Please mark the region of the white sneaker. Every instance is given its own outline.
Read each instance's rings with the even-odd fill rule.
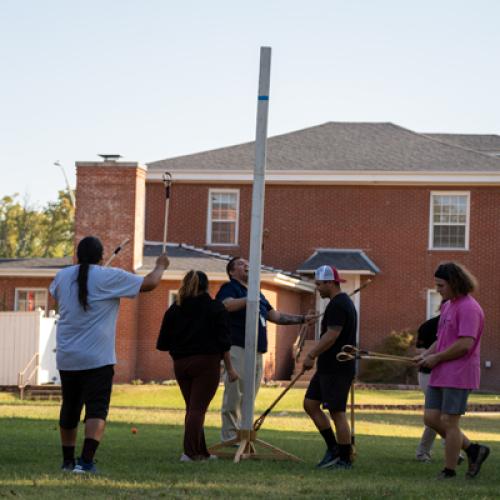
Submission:
[[[193,461],[190,457],[183,453],[180,458],[180,461],[183,462],[189,462]]]
[[[431,455],[428,453],[421,453],[423,454],[416,455],[416,460],[420,462],[426,463],[430,463],[431,461]]]
[[[213,454],[209,455],[208,459],[211,460],[217,460],[219,457],[215,455],[211,455]]]

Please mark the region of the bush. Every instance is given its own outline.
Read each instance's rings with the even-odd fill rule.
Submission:
[[[417,384],[417,368],[410,364],[378,360],[367,360],[360,361],[359,376],[359,380],[364,382],[375,383],[404,384]],[[388,335],[374,351],[389,354],[403,356],[414,356],[414,341],[416,334],[409,330],[404,330],[399,332],[393,331]]]
[[[135,379],[131,381],[131,384],[134,385],[143,385],[144,382],[140,379]]]

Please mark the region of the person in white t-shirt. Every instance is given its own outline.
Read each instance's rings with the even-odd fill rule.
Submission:
[[[65,268],[58,272],[48,290],[58,302],[60,318],[57,325],[57,338],[56,359],[62,385],[62,402],[59,421],[63,458],[62,470],[82,474],[96,472],[94,456],[103,435],[109,407],[116,358],[115,347],[116,323],[121,297],[133,298],[141,292],[153,290],[160,282],[163,272],[169,264],[166,254],[160,255],[152,272],[143,277],[116,268],[102,267],[103,247],[98,238],[90,236],[82,239],[77,248],[78,264]],[[78,423],[85,404],[85,437],[81,456],[75,461],[75,450]]]

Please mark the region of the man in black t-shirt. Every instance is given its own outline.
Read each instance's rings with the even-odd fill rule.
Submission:
[[[351,458],[351,435],[346,413],[347,398],[355,373],[355,361],[340,362],[335,358],[345,344],[356,345],[357,315],[355,307],[348,295],[341,290],[340,283],[345,282],[334,267],[322,266],[315,271],[316,287],[322,298],[330,298],[321,323],[321,333],[320,340],[308,354],[303,366],[306,370],[312,368],[317,357],[317,370],[310,382],[304,401],[304,409],[311,418],[328,446],[324,458],[318,463],[317,468],[329,468],[348,469],[352,467]],[[334,422],[337,440],[331,427],[330,420],[320,406],[327,407]]]

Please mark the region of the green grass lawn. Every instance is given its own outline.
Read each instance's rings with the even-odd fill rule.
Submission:
[[[176,385],[140,385],[116,384],[113,389],[112,406],[178,409],[184,409],[184,404],[179,389]],[[356,393],[356,403],[365,404],[400,405],[411,404],[423,404],[423,395],[420,391],[400,390],[375,390],[358,389]],[[278,406],[275,411],[300,411],[305,390],[292,388]],[[262,386],[260,390],[256,404],[256,412],[263,412],[272,402],[283,388],[274,388]],[[472,393],[468,401],[472,403],[481,403],[500,404],[500,395],[488,393]],[[0,403],[23,404],[14,393],[0,393]],[[211,408],[220,408],[222,392],[220,389],[212,402]],[[42,401],[42,405],[50,404],[50,402]],[[58,405],[57,401],[51,404]]]
[[[422,430],[421,415],[417,412],[389,410],[385,411],[358,411],[356,415],[356,439],[358,456],[352,471],[317,471],[313,467],[325,451],[322,440],[300,408],[304,390],[292,390],[266,420],[259,437],[300,457],[303,463],[263,461],[245,461],[237,465],[228,460],[199,463],[180,463],[178,459],[182,451],[183,406],[177,387],[149,386],[116,386],[106,437],[96,456],[101,475],[87,479],[59,473],[60,457],[57,425],[58,405],[54,403],[15,402],[10,395],[0,392],[0,497],[15,498],[223,498],[397,498],[498,498],[500,489],[499,459],[500,419],[496,413],[470,414],[463,419],[463,428],[471,438],[481,440],[493,449],[478,478],[466,482],[464,464],[459,469],[459,478],[443,483],[433,479],[442,466],[443,451],[439,441],[435,446],[433,464],[420,464],[414,460],[414,450]],[[358,402],[420,402],[422,397],[417,393],[382,391],[359,391]],[[208,442],[214,443],[218,441],[220,390],[211,406],[206,423]],[[258,396],[256,414],[264,409],[280,392],[280,388],[263,388]],[[131,426],[139,429],[136,434],[131,433]]]

